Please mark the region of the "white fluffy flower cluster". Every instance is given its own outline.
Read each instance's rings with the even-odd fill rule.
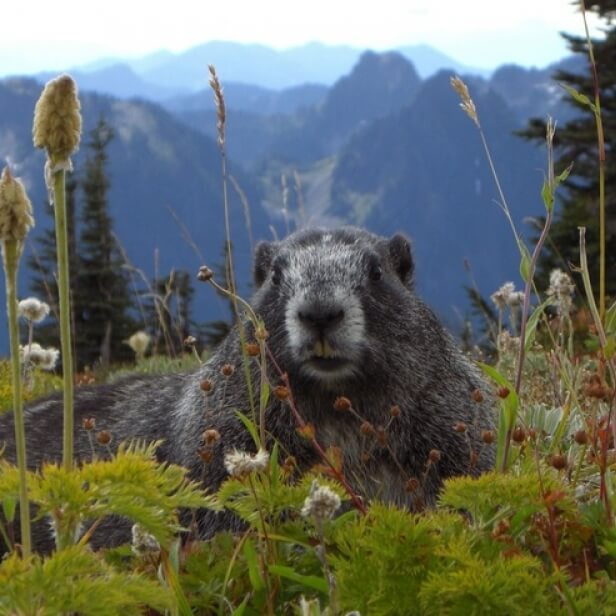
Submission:
[[[151,341],[151,337],[147,333],[143,331],[138,331],[132,335],[128,338],[127,343],[132,350],[134,351],[137,357],[142,358],[145,354],[149,346]]]
[[[301,512],[302,516],[307,517],[313,516],[318,520],[324,520],[331,519],[340,507],[341,503],[340,497],[332,490],[326,486],[320,486],[315,479],[311,486],[309,494],[305,500]]]
[[[521,291],[515,291],[515,286],[513,282],[506,282],[495,292],[489,297],[499,310],[504,310],[507,306],[512,307],[518,307],[523,303],[524,297],[524,293]]]
[[[552,298],[552,303],[557,309],[560,315],[569,315],[572,305],[572,297],[575,290],[575,286],[570,276],[566,273],[559,269],[554,269],[550,274],[550,285],[546,294]]]
[[[21,363],[31,366],[37,367],[41,369],[50,371],[55,369],[59,356],[59,351],[52,347],[45,349],[41,347],[38,343],[33,343],[29,345],[20,346],[20,359]]]
[[[132,537],[131,546],[132,551],[138,556],[143,556],[147,554],[155,555],[160,552],[161,546],[155,537],[144,529],[138,524],[134,524],[131,529],[131,533]]]
[[[18,304],[18,316],[27,320],[33,323],[37,323],[43,320],[50,313],[50,308],[48,304],[32,297],[20,301]]]
[[[240,478],[257,471],[262,471],[266,469],[269,461],[269,453],[263,449],[259,449],[259,451],[254,455],[236,450],[226,454],[224,460],[225,467],[230,476]]]

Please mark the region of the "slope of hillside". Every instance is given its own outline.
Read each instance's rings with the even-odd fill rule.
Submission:
[[[91,129],[103,115],[117,134],[109,146],[111,187],[109,198],[117,235],[133,263],[152,275],[156,252],[159,272],[166,273],[172,268],[196,271],[203,262],[211,264],[220,262],[224,243],[220,155],[214,141],[188,128],[154,104],[132,101],[125,101],[83,92],[81,98],[85,132]],[[31,248],[33,238],[50,220],[44,211],[46,195],[43,178],[43,152],[33,150],[31,138],[32,113],[42,86],[32,80],[12,79],[0,82],[0,157],[10,162],[16,174],[25,179],[34,207],[37,227],[29,239],[26,251]],[[237,268],[244,293],[248,290],[251,249],[244,222],[243,207],[232,189],[230,193],[232,229]],[[257,182],[231,164],[231,169],[249,198],[255,237],[271,237],[268,220],[260,205],[260,193]],[[211,291],[200,286],[198,290],[196,319],[204,321],[222,316],[226,308]],[[187,228],[203,256],[196,256],[171,213],[170,207]],[[27,292],[27,269],[22,266],[20,293],[23,297]],[[80,170],[84,154],[84,148],[74,158],[75,168]]]

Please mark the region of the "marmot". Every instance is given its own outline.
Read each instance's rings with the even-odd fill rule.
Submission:
[[[304,419],[315,427],[317,441],[325,448],[335,446],[341,451],[345,476],[357,492],[366,499],[376,498],[417,509],[434,503],[444,478],[491,469],[494,463],[493,446],[481,442],[481,431],[495,427],[491,397],[472,393],[487,388],[479,372],[460,351],[429,308],[413,292],[413,263],[409,241],[400,234],[388,239],[349,226],[336,230],[302,230],[279,242],[261,242],[256,249],[254,275],[256,290],[251,304],[264,323],[268,334],[267,345],[280,368],[287,373],[296,405]],[[94,416],[97,428],[111,431],[114,445],[126,439],[164,440],[158,452],[159,458],[188,467],[191,477],[203,481],[208,489],[215,490],[225,478],[224,454],[235,449],[254,452],[254,443],[235,411],[250,412],[237,327],[195,373],[160,376],[134,376],[113,384],[77,389],[75,399],[75,456],[84,461],[92,451],[81,421]],[[62,398],[58,394],[30,405],[26,410],[27,453],[29,465],[36,468],[45,460],[60,460],[62,444]],[[266,412],[266,429],[285,454],[293,455],[302,471],[321,461],[309,442],[300,433],[288,404],[271,395]],[[128,540],[130,526],[119,520],[112,520],[101,527],[92,542],[96,545],[112,545]],[[234,516],[203,510],[197,516],[199,534],[204,537],[235,524]],[[6,440],[8,460],[15,460],[12,416],[0,417],[0,443]],[[198,454],[208,428],[221,434],[205,470]],[[35,544],[42,550],[51,547],[48,528],[42,527],[35,531]],[[260,371],[256,360],[251,360],[254,391],[258,392]],[[272,364],[267,370],[274,386],[279,380]],[[203,391],[203,381],[211,383],[211,391]],[[353,411],[345,410],[350,400]]]

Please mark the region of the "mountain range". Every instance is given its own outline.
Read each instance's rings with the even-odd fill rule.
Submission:
[[[223,82],[227,110],[226,143],[231,168],[250,205],[254,239],[271,238],[297,226],[309,224],[361,224],[378,233],[407,232],[414,242],[418,289],[455,330],[467,308],[463,285],[470,283],[465,266],[470,265],[480,290],[487,295],[507,279],[517,279],[519,257],[509,228],[496,202],[497,194],[476,127],[459,108],[459,101],[448,83],[453,72],[419,70],[401,51],[352,53],[343,48],[336,62],[330,59],[307,67],[321,73],[315,77],[304,68],[302,84],[282,80],[283,70],[264,49],[251,49],[253,65],[241,65],[241,48],[218,72]],[[193,271],[203,262],[218,263],[223,246],[222,200],[220,154],[216,144],[216,114],[211,93],[190,76],[199,68],[205,80],[207,63],[215,63],[222,44],[211,44],[195,49],[182,72],[177,66],[180,56],[162,53],[128,64],[106,60],[73,73],[79,83],[86,131],[103,115],[117,134],[110,147],[111,183],[110,202],[118,236],[134,265],[150,273],[156,248],[161,273],[174,267]],[[504,65],[490,76],[466,75],[515,223],[524,231],[523,219],[542,215],[540,192],[545,158],[539,149],[512,135],[531,117],[550,113],[560,121],[571,116],[560,88],[549,79],[555,66],[536,70]],[[33,107],[46,74],[33,79],[17,78],[0,80],[0,157],[11,162],[17,174],[24,177],[39,213],[45,200],[41,153],[32,152],[30,132]],[[245,213],[235,191],[231,191],[234,248],[243,292],[248,292],[251,242],[244,223]],[[220,318],[225,306],[200,289],[197,320]],[[319,45],[304,48],[301,53],[326,54],[333,50]],[[204,254],[198,258],[185,236],[187,229]],[[176,81],[162,78],[164,67],[176,66]],[[301,67],[299,50],[283,60]],[[83,151],[74,160],[78,169],[83,160]],[[27,272],[22,272],[22,287],[27,287]],[[87,90],[115,91],[115,96]],[[143,89],[132,99],[131,88]],[[574,59],[566,59],[567,67],[576,66]],[[270,68],[269,79],[258,78]],[[105,87],[96,84],[106,74]],[[144,82],[152,89],[146,97]]]

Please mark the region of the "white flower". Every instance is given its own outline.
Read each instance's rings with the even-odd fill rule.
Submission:
[[[314,480],[310,489],[309,495],[305,500],[300,514],[305,517],[313,516],[320,520],[331,519],[335,513],[339,508],[341,504],[340,497],[332,490],[326,486],[320,486],[316,480]]]
[[[135,353],[139,357],[143,357],[148,348],[150,344],[151,338],[146,332],[142,331],[138,331],[131,336],[126,342]]]
[[[266,469],[269,461],[269,453],[263,449],[259,449],[257,453],[253,455],[234,449],[232,452],[226,454],[224,460],[225,467],[228,473],[233,477],[243,477],[251,473],[258,471],[262,471]]]
[[[504,310],[509,303],[510,298],[515,291],[515,286],[513,282],[506,282],[495,292],[490,296],[492,301],[496,305],[499,310]]]
[[[50,312],[50,308],[48,304],[37,299],[37,298],[32,297],[20,301],[18,305],[18,316],[24,318],[33,323],[37,323],[43,320]]]
[[[51,347],[46,349],[42,348],[38,343],[33,343],[30,345],[20,346],[20,358],[22,363],[31,365],[41,369],[50,371],[55,369],[59,356],[59,351],[56,349]]]
[[[522,305],[524,301],[524,296],[525,296],[524,292],[520,291],[512,291],[506,299],[507,305],[510,307],[518,307]]]
[[[161,548],[160,544],[154,536],[146,531],[138,524],[134,524],[131,529],[132,538],[131,545],[132,550],[136,555],[141,556],[147,554],[158,554]]]
[[[553,303],[557,308],[560,314],[569,314],[572,304],[572,297],[575,290],[575,286],[572,281],[570,276],[566,273],[559,269],[554,269],[550,274],[550,285],[546,294],[553,298]]]

